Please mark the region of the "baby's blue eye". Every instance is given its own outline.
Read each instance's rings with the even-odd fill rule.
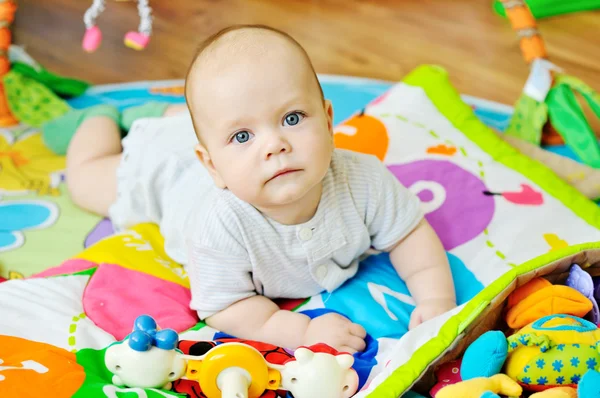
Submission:
[[[243,143],[247,142],[250,138],[250,133],[246,131],[241,131],[237,133],[236,133],[234,137],[235,140],[239,143]]]
[[[294,126],[298,124],[304,117],[305,116],[298,112],[292,112],[285,117],[284,123],[285,125]]]

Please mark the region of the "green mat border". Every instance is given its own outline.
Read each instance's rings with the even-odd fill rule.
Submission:
[[[458,129],[495,160],[527,177],[589,224],[600,229],[600,208],[578,191],[555,175],[552,171],[542,164],[521,154],[499,137],[476,117],[472,109],[462,99],[450,82],[446,71],[439,66],[425,65],[417,68],[404,79],[403,83],[423,89],[436,108]],[[369,394],[369,398],[381,397],[386,398],[398,397],[405,393],[434,360],[442,354],[466,328],[490,303],[499,294],[519,276],[530,272],[558,260],[585,250],[600,248],[600,242],[590,242],[550,252],[530,260],[509,271],[479,293],[457,314],[448,320],[441,328],[439,334],[420,347],[407,362],[399,367]]]

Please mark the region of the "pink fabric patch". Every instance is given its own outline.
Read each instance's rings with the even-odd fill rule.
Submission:
[[[117,265],[103,263],[99,265],[98,269],[88,284],[84,293],[83,302],[85,313],[95,324],[112,335],[120,341],[131,332],[134,321],[139,315],[150,315],[155,319],[160,328],[171,328],[179,332],[186,330],[197,324],[198,320],[196,313],[189,308],[191,297],[189,289],[177,284],[157,278],[151,275],[127,269]]]
[[[72,259],[64,262],[59,266],[53,267],[46,270],[40,273],[32,275],[31,278],[38,278],[56,276],[56,275],[71,274],[97,267],[97,263],[82,259]]]

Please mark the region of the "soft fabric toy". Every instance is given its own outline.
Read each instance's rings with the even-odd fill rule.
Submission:
[[[526,389],[533,391],[541,391],[554,387],[567,386],[576,387],[582,376],[589,370],[596,370],[600,364],[600,354],[597,349],[597,345],[600,340],[600,333],[597,326],[586,320],[568,315],[558,314],[539,319],[508,338],[509,353],[505,366],[506,374],[518,382]]]
[[[545,316],[556,314],[563,314],[572,315],[578,317],[583,317],[591,311],[593,307],[592,301],[576,290],[568,286],[558,285],[554,285],[542,278],[537,278],[515,290],[509,297],[507,308],[506,321],[509,327],[513,329],[518,329],[532,322]]]
[[[460,359],[458,360],[452,361],[442,364],[435,372],[437,382],[431,389],[429,393],[432,397],[436,397],[437,393],[443,388],[449,385],[452,385],[462,381],[461,374],[460,375],[461,368],[461,364],[462,360]]]
[[[569,387],[560,387],[544,391],[533,394],[528,398],[578,398],[578,394],[576,389]]]
[[[503,374],[498,374],[488,378],[477,378],[444,387],[436,394],[436,398],[481,398],[486,393],[489,397],[489,393],[500,394],[508,396],[520,396],[522,393],[522,387],[509,377]]]
[[[528,325],[507,339],[499,332],[487,332],[472,344],[463,357],[461,371],[463,378],[470,377],[490,376],[493,371],[503,371],[512,380],[518,382],[525,390],[540,391],[565,387],[577,388],[578,383],[587,372],[600,369],[600,353],[597,348],[600,341],[600,330],[591,322],[569,315],[557,314],[544,317]],[[492,365],[482,366],[480,358],[489,356],[494,352],[490,347],[502,347],[504,338],[508,344],[508,352],[504,366],[499,364],[502,355],[498,353],[492,355]],[[567,393],[571,390],[553,392],[552,394]],[[478,350],[479,355],[469,354]],[[550,397],[562,395],[546,395]],[[589,381],[587,385],[594,385]]]
[[[500,373],[508,354],[508,348],[507,341],[503,333],[499,331],[491,331],[484,334],[467,348],[463,356],[460,372],[463,380],[467,380],[479,377],[490,377],[496,374]],[[481,358],[488,359],[482,363]]]
[[[0,1],[0,80],[11,70],[10,60],[8,54],[12,41],[12,35],[10,26],[14,20],[14,16],[17,8],[16,0]],[[0,81],[0,127],[11,126],[17,124],[17,120],[13,116],[7,102],[7,100],[2,82]]]
[[[2,77],[9,107],[12,113],[19,121],[32,126],[38,127],[49,121],[61,116],[67,113],[71,109],[67,102],[55,94],[46,86],[30,77],[24,75],[15,70],[12,70]]]
[[[600,1],[591,0],[573,0],[567,1],[545,0],[525,0],[535,18],[543,18],[577,12],[593,10],[600,8]],[[506,12],[500,0],[495,0],[493,5],[494,11],[502,17],[506,17]]]
[[[597,325],[600,321],[600,311],[594,294],[595,288],[593,280],[590,274],[586,272],[577,264],[572,264],[569,275],[565,283],[567,286],[571,287],[579,292],[584,296],[589,299],[592,304],[592,310],[589,314],[589,318],[587,318]]]
[[[600,93],[594,91],[592,87],[573,76],[568,75],[560,68],[549,61],[547,52],[534,17],[524,0],[498,0],[504,7],[513,28],[517,33],[522,53],[527,63],[531,64],[529,76],[522,93],[515,106],[514,113],[505,134],[517,137],[536,145],[545,144],[566,144],[578,157],[583,163],[596,169],[600,168],[600,146],[592,126],[578,100],[577,95],[581,96],[587,103],[595,119],[600,119]],[[573,7],[581,6],[578,1],[555,2]]]
[[[593,323],[581,318],[592,311],[595,287],[592,279],[581,267],[573,265],[567,282],[570,286],[553,285],[544,278],[536,278],[515,290],[507,299],[506,320],[509,326],[516,330],[508,339],[501,331],[490,331],[482,335],[467,348],[461,361],[460,374],[463,382],[457,383],[457,389],[461,389],[470,381],[477,380],[471,388],[475,395],[461,395],[456,389],[455,396],[478,397],[482,394],[475,387],[497,375],[505,375],[526,390],[533,392],[532,398],[553,398],[600,397],[600,374],[596,370],[600,369],[600,329]],[[488,398],[496,397],[497,391],[489,389]],[[481,358],[487,358],[482,364]],[[440,391],[449,391],[445,388]]]
[[[594,397],[600,397],[600,373],[596,371],[588,371],[583,377],[578,386],[577,394],[581,398]]]

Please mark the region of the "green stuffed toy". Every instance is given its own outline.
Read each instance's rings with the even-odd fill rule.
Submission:
[[[12,70],[5,75],[3,79],[6,96],[10,110],[15,117],[21,122],[31,126],[38,127],[49,121],[65,114],[71,109],[67,103],[42,84],[31,78],[23,75],[16,71]]]
[[[90,87],[89,83],[80,80],[59,76],[48,71],[38,64],[32,66],[22,62],[13,62],[10,70],[3,78],[8,105],[13,115],[21,122],[30,126],[38,127],[67,113],[71,108],[63,98],[74,97],[81,95]]]

